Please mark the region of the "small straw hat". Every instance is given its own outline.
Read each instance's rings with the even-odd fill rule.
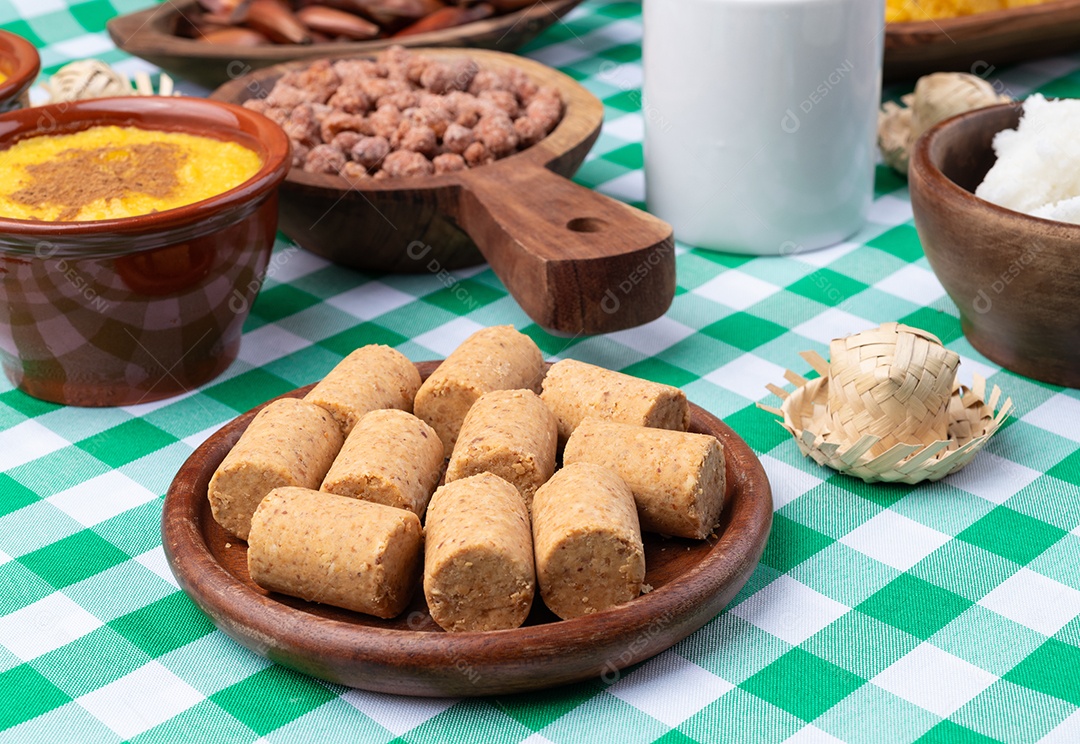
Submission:
[[[944,347],[932,333],[896,323],[887,324],[831,342],[829,363],[814,351],[800,354],[822,376],[810,381],[789,370],[784,377],[797,388],[790,393],[770,383],[768,389],[784,400],[780,408],[757,404],[782,419],[778,422],[794,436],[801,450],[818,463],[872,482],[881,481],[914,484],[925,480],[936,481],[966,465],[1005,421],[1013,405],[1009,398],[997,409],[1002,393],[996,384],[987,398],[985,379],[974,374],[972,387],[960,386],[955,378],[960,356]]]

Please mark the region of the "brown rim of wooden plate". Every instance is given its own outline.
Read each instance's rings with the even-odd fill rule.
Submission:
[[[884,58],[884,72],[886,81],[909,79],[935,71],[965,71],[984,77],[991,76],[997,67],[1011,63],[1061,53],[1080,48],[1080,0],[1054,0],[1046,3],[948,18],[886,23]]]
[[[659,653],[706,624],[735,596],[755,569],[771,528],[772,502],[769,483],[757,456],[735,432],[703,409],[692,405],[691,431],[715,434],[725,446],[728,482],[724,515],[713,539],[694,541],[646,536],[648,582],[656,584],[654,590],[620,607],[580,618],[557,621],[537,598],[526,626],[512,630],[448,634],[435,627],[424,609],[423,592],[418,589],[412,607],[389,622],[264,591],[247,578],[244,543],[223,533],[210,516],[206,493],[210,476],[262,405],[234,419],[203,443],[182,466],[169,489],[161,519],[164,553],[182,588],[222,631],[244,646],[277,663],[327,681],[379,692],[426,696],[472,696],[515,693],[551,687],[597,677],[608,683],[619,679],[621,669]],[[425,378],[440,362],[424,362],[416,365]],[[313,386],[306,386],[280,397],[300,397]]]
[[[295,59],[373,53],[396,44],[408,47],[465,47],[488,48],[511,51],[526,43],[573,9],[582,0],[545,0],[512,12],[446,29],[397,38],[382,38],[368,41],[298,44],[275,44],[254,47],[232,44],[209,44],[173,34],[178,18],[195,6],[196,0],[178,0],[116,17],[107,22],[107,30],[114,43],[122,50],[152,62],[165,69],[209,87],[215,87],[250,70]]]

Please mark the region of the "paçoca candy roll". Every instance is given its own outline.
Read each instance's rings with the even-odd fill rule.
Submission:
[[[508,324],[481,329],[470,336],[455,349],[424,382],[415,396],[414,413],[437,431],[448,453],[453,451],[461,425],[472,404],[484,393],[501,389],[526,389],[538,391],[543,374],[543,357],[534,341]]]
[[[214,518],[226,531],[247,540],[252,515],[262,499],[274,488],[288,486],[317,489],[342,446],[344,438],[338,425],[327,411],[302,399],[284,398],[272,402],[259,412],[216,470],[209,483],[208,496]]]
[[[724,450],[719,441],[711,435],[642,427],[587,418],[581,422],[567,443],[563,458],[564,465],[587,462],[610,468],[620,475],[634,494],[642,530],[680,537],[703,539],[709,535],[718,522],[723,507],[726,482]]]
[[[558,419],[560,439],[565,441],[585,417],[592,417],[633,425],[685,431],[689,424],[689,406],[685,395],[679,388],[642,379],[572,359],[564,359],[552,365],[544,379],[541,397]]]
[[[483,472],[491,472],[514,485],[529,504],[536,490],[551,477],[555,469],[557,441],[557,423],[554,416],[537,394],[529,390],[497,390],[482,395],[473,405],[466,416],[449,462],[446,477],[447,482]]]
[[[578,462],[562,468],[535,493],[532,510],[534,545],[538,585],[544,602],[550,610],[563,619],[594,613],[628,602],[640,594],[646,571],[644,551],[634,497],[626,483],[612,469],[584,462]]]
[[[370,412],[361,418],[348,437],[320,487],[321,491],[360,499],[410,511],[422,518],[428,502],[440,478],[444,456],[442,443],[432,428],[411,414],[397,409],[381,409]]]
[[[304,399],[327,410],[339,424],[343,434],[347,436],[360,418],[372,410],[391,408],[411,412],[414,397],[420,385],[420,376],[414,364],[400,352],[385,345],[367,345],[353,351],[340,362],[306,395]]]
[[[448,631],[481,631],[517,628],[524,622],[531,608],[535,590],[534,562],[530,521],[524,499],[515,487],[493,474],[483,473],[440,486],[432,498],[427,512],[424,569],[424,591],[431,616],[439,626]]]
[[[409,511],[303,488],[286,487],[273,490],[260,504],[252,519],[248,553],[248,565],[252,580],[262,588],[383,618],[395,617],[409,604],[418,576],[422,545],[422,531],[419,518]]]

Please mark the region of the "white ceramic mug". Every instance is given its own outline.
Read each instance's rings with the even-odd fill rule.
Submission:
[[[691,245],[728,252],[763,255],[787,255],[840,242],[859,230],[872,200],[877,116],[880,97],[884,26],[884,0],[644,0],[643,99],[646,194],[648,209],[673,225],[676,238]]]

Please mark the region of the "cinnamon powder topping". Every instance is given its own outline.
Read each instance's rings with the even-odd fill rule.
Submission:
[[[60,151],[53,160],[25,166],[31,182],[9,195],[13,201],[39,208],[48,205],[61,205],[63,210],[57,218],[62,221],[74,219],[84,207],[97,201],[121,198],[133,193],[141,193],[160,198],[167,197],[178,185],[177,171],[187,155],[182,148],[172,143],[155,142],[89,149],[71,149]]]

